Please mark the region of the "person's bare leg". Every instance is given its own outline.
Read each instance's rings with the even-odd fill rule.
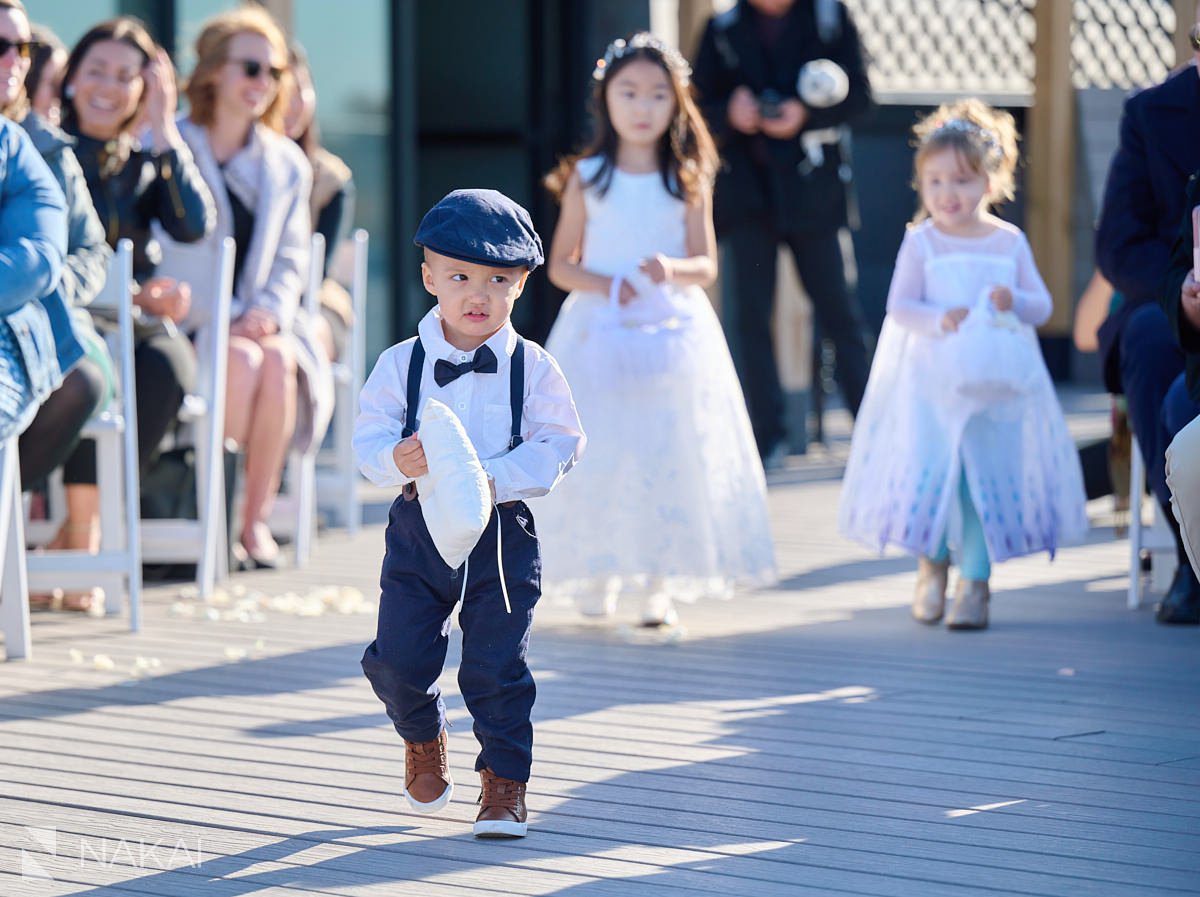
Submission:
[[[252,340],[238,336],[231,336],[229,345],[225,419],[225,438],[234,440],[243,449],[247,442],[252,418],[258,403],[257,398],[261,368],[263,363],[263,352],[259,345]]]
[[[99,510],[99,490],[95,484],[73,483],[64,486],[66,505],[66,517],[54,539],[46,547],[51,550],[83,550],[95,555],[100,550],[101,536]],[[30,595],[31,607],[50,607],[57,598],[64,609],[88,612],[102,610],[105,598],[103,589],[93,588],[88,590],[65,592],[59,588],[48,594],[39,593]]]
[[[254,411],[250,424],[245,456],[245,495],[241,541],[251,555],[272,559],[279,550],[265,521],[278,491],[280,476],[296,423],[297,386],[295,357],[289,337],[272,336],[260,342],[263,359]]]

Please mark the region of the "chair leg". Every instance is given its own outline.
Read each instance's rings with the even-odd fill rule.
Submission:
[[[293,485],[296,491],[296,505],[297,515],[295,531],[295,561],[297,569],[306,567],[310,559],[315,521],[316,487],[315,453],[293,456],[293,467],[295,474]]]
[[[0,628],[5,640],[6,660],[31,659],[32,651],[28,602],[28,584],[25,560],[25,550],[16,440],[12,439],[0,446],[0,560]]]
[[[358,473],[353,448],[353,405],[355,397],[350,389],[341,389],[338,394],[335,409],[335,453],[338,473],[342,483],[342,501],[341,522],[350,535],[356,535],[361,525],[361,509],[358,497]]]
[[[1134,611],[1140,606],[1142,594],[1141,581],[1141,552],[1143,537],[1142,509],[1145,490],[1145,475],[1144,464],[1136,436],[1131,441],[1130,506],[1130,519],[1128,536],[1129,544],[1129,584],[1127,598],[1127,608]]]
[[[121,464],[120,443],[115,432],[107,432],[96,440],[97,464],[97,476],[100,492],[101,553],[107,554],[124,553],[128,550],[125,542],[127,535],[126,521],[123,517],[124,503],[123,489],[117,487],[123,485],[124,477]],[[109,588],[105,593],[105,614],[114,615],[121,613],[125,582],[121,581],[121,589]]]
[[[213,499],[216,489],[213,481],[217,474],[218,464],[213,463],[211,447],[214,440],[210,414],[199,427],[194,456],[195,460],[198,516],[202,534],[202,540],[197,568],[197,585],[200,598],[205,600],[212,596],[215,583],[217,544],[220,531],[218,518],[219,510]]]

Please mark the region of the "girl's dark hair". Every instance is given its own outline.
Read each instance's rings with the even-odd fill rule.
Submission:
[[[709,130],[694,101],[687,64],[677,52],[649,33],[640,32],[625,40],[615,41],[597,63],[591,105],[594,127],[593,139],[581,153],[564,158],[543,182],[557,200],[561,198],[577,162],[585,157],[599,156],[602,162],[596,173],[584,186],[595,187],[602,195],[610,186],[620,140],[607,113],[606,88],[612,78],[631,62],[642,60],[659,65],[667,75],[675,96],[675,116],[659,143],[659,167],[664,185],[670,194],[689,203],[697,200],[710,189],[718,164],[718,154]]]
[[[30,66],[25,79],[24,85],[27,96],[32,99],[36,94],[43,77],[47,65],[56,52],[68,53],[65,45],[52,30],[45,26],[36,24],[31,26],[32,38],[35,44],[31,57]]]
[[[67,92],[83,60],[94,45],[106,41],[113,41],[126,44],[139,52],[142,57],[143,67],[156,57],[158,48],[146,27],[140,20],[128,15],[107,20],[95,26],[83,35],[71,51],[64,72],[62,87],[62,128],[72,132],[77,126],[77,115],[73,100],[67,96]],[[128,121],[122,123],[122,129],[127,128],[140,113],[147,94],[143,91],[138,107]]]

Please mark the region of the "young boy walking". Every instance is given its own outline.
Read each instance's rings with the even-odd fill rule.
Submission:
[[[444,667],[452,611],[461,597],[462,658],[457,679],[481,749],[475,764],[483,785],[474,833],[478,837],[523,837],[527,830],[526,790],[531,764],[534,684],[526,659],[534,607],[541,591],[541,558],[533,518],[524,500],[549,493],[582,454],[585,440],[570,390],[555,360],[541,347],[518,336],[509,317],[530,273],[543,262],[542,244],[525,209],[496,190],[456,190],[427,212],[413,241],[423,248],[422,282],[438,303],[419,323],[418,335],[383,352],[362,391],[353,444],[362,471],[374,484],[404,488],[391,507],[386,535],[377,636],[362,657],[363,670],[406,745],[405,796],[415,811],[433,814],[446,806],[454,790],[447,757],[445,708],[437,681]],[[431,396],[457,413],[485,469],[496,504],[492,519],[463,568],[450,569],[436,550],[422,516],[418,479],[429,471],[420,439],[418,412]]]

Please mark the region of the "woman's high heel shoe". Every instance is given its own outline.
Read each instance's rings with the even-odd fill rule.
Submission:
[[[246,543],[244,533],[240,542],[235,544],[234,549],[235,559],[246,569],[262,569],[275,570],[281,568],[281,551],[264,523],[258,523],[253,525],[257,531],[256,536],[266,538],[252,549]],[[239,548],[244,558],[239,557]]]

